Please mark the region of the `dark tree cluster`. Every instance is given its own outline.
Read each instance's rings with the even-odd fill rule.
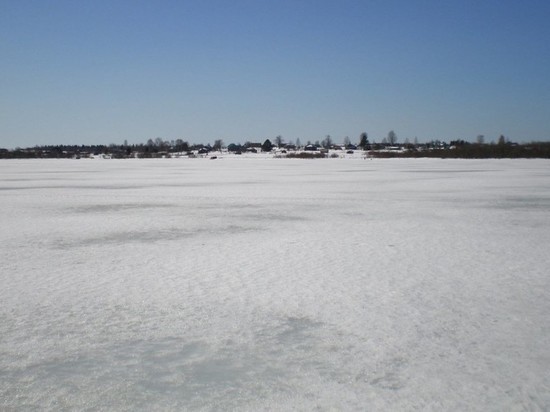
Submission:
[[[478,135],[474,144],[461,139],[452,140],[448,143],[438,140],[433,140],[428,143],[419,144],[416,138],[412,144],[407,137],[403,143],[399,143],[395,132],[392,129],[380,143],[371,142],[366,132],[360,134],[357,146],[346,136],[343,141],[343,146],[335,144],[331,136],[327,134],[322,141],[308,142],[303,147],[297,138],[295,144],[285,143],[281,135],[274,137],[274,143],[269,139],[265,139],[263,143],[247,141],[243,144],[230,143],[227,147],[228,152],[235,154],[265,152],[270,152],[276,149],[290,157],[302,157],[297,151],[315,152],[320,151],[324,152],[322,158],[329,150],[343,150],[352,151],[360,149],[375,157],[427,157],[450,158],[550,158],[550,142],[536,142],[521,144],[511,142],[501,135],[496,143],[487,144],[483,135]],[[11,150],[0,148],[0,158],[6,159],[25,158],[83,158],[107,154],[111,158],[155,158],[197,154],[202,155],[221,150],[225,148],[223,140],[219,139],[215,140],[213,145],[191,144],[181,139],[167,141],[158,137],[154,139],[148,139],[145,144],[129,144],[125,141],[123,145],[57,145],[37,146],[30,148],[18,148]]]
[[[511,143],[486,144],[470,143],[460,140],[456,141],[451,141],[450,145],[442,143],[432,145],[428,144],[421,150],[409,150],[402,152],[372,151],[368,153],[374,157],[384,158],[395,157],[412,157],[417,158],[422,157],[464,159],[516,158],[550,158],[550,142],[536,142],[523,144]]]

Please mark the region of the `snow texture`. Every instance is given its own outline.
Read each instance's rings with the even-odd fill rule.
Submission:
[[[346,159],[302,160],[225,157],[218,159],[0,161],[0,410],[417,410],[550,410],[550,163],[546,160],[394,160]]]

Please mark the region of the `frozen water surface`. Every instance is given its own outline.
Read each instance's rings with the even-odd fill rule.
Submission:
[[[347,159],[305,160],[225,158],[214,161],[202,159],[0,161],[0,410],[8,410],[416,410],[549,410],[550,402],[550,162],[546,160],[373,160]]]

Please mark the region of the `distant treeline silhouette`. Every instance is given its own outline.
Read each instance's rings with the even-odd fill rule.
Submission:
[[[393,157],[416,158],[423,158],[430,157],[435,158],[478,159],[501,158],[550,158],[550,142],[534,142],[521,144],[513,143],[488,144],[470,143],[462,141],[456,141],[447,146],[430,147],[426,150],[420,150],[413,147],[407,150],[397,152],[380,150],[382,151],[370,152],[374,157],[388,158]]]
[[[488,144],[481,142],[472,143],[461,140],[456,140],[449,143],[438,141],[427,143],[402,143],[393,142],[369,143],[365,133],[358,147],[350,143],[344,146],[335,145],[327,138],[322,143],[308,144],[304,146],[282,143],[281,139],[276,139],[276,144],[272,144],[269,139],[262,143],[231,144],[227,146],[228,152],[236,154],[243,152],[255,153],[259,151],[268,152],[278,149],[277,157],[303,158],[312,158],[335,157],[328,154],[328,150],[362,150],[366,156],[382,158],[417,158],[421,157],[478,159],[483,158],[550,158],[550,142],[513,143],[505,140],[503,136],[495,143]],[[154,141],[150,139],[146,144],[100,145],[48,145],[29,148],[18,148],[11,150],[0,148],[0,159],[62,158],[83,158],[95,156],[107,156],[111,158],[150,158],[171,157],[184,155],[192,157],[197,154],[207,154],[213,151],[220,151],[223,147],[223,141],[217,139],[214,144],[190,144],[179,139],[171,142],[158,138]]]

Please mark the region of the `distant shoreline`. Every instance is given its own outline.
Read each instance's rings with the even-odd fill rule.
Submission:
[[[471,145],[459,147],[431,148],[413,149],[401,147],[397,148],[372,150],[343,150],[328,149],[308,150],[299,149],[295,150],[276,149],[266,152],[260,150],[240,152],[233,152],[226,149],[218,150],[191,150],[183,152],[157,151],[148,151],[148,152],[109,148],[92,151],[76,149],[64,150],[55,150],[39,148],[9,150],[0,148],[0,159],[144,159],[162,159],[173,158],[186,159],[203,158],[215,160],[220,158],[239,157],[253,158],[324,159],[359,159],[418,158],[467,159],[525,159],[533,158],[550,159],[550,143],[537,143],[522,145],[507,146],[493,145]]]

